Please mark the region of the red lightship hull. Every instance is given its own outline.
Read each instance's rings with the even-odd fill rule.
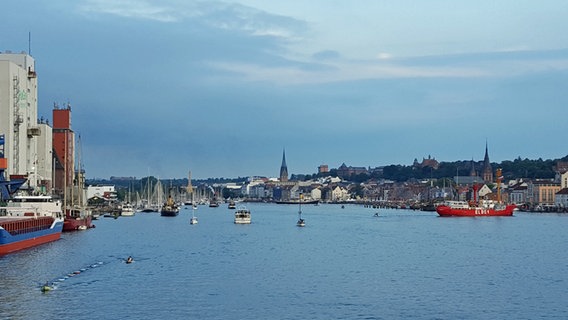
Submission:
[[[498,209],[478,207],[462,208],[453,208],[449,206],[445,205],[441,205],[436,208],[437,213],[441,216],[460,216],[467,217],[490,216],[512,216],[516,205],[508,205],[502,209]]]

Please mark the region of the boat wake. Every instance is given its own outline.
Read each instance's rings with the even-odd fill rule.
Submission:
[[[51,281],[49,281],[44,284],[40,285],[40,291],[44,292],[44,293],[58,289],[61,284],[69,279],[80,275],[85,272],[104,265],[104,262],[98,260],[98,262],[91,264],[87,266],[74,271],[70,272]]]

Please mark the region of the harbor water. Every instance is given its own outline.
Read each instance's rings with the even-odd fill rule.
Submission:
[[[302,205],[306,227],[296,227],[298,205],[248,203],[252,218],[251,225],[234,225],[232,211],[224,205],[217,208],[199,206],[195,213],[199,220],[198,225],[189,225],[192,209],[183,209],[177,217],[162,217],[157,213],[138,213],[133,217],[99,218],[94,229],[63,234],[59,241],[0,257],[0,319],[351,319],[568,319],[568,215],[517,213],[512,217],[440,218],[435,212],[368,208],[356,205]],[[53,289],[44,293],[39,289],[47,281]],[[134,263],[125,264],[127,256],[133,256]]]

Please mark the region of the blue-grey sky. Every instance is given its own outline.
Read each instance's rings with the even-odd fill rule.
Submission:
[[[28,51],[28,35],[31,31],[31,54],[35,58],[39,84],[39,114],[50,119],[53,103],[72,103],[72,126],[81,137],[82,159],[88,178],[155,175],[164,178],[185,177],[190,169],[194,178],[278,175],[284,147],[289,173],[314,173],[321,163],[335,169],[343,163],[353,166],[409,165],[430,155],[440,161],[483,160],[486,140],[492,162],[522,158],[559,158],[568,155],[568,1],[546,0],[455,1],[445,0],[278,1],[96,0],[61,0],[39,1],[5,1],[0,12],[0,51]]]

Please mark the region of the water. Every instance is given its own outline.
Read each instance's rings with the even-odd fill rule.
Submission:
[[[304,229],[296,227],[298,207],[294,205],[248,204],[254,222],[250,225],[233,225],[232,209],[200,206],[196,213],[200,224],[190,226],[191,209],[183,210],[178,217],[162,217],[156,213],[137,213],[135,217],[105,218],[95,221],[97,228],[81,232],[63,234],[62,240],[0,258],[0,319],[360,319],[568,319],[568,252],[565,248],[568,228],[568,215],[518,213],[513,217],[439,218],[435,213],[380,209],[380,217],[372,217],[377,210],[348,204],[343,210],[339,205],[302,206],[307,225]],[[54,290],[42,294],[39,287],[46,281],[56,281]],[[131,265],[123,262],[130,254],[135,260]]]

